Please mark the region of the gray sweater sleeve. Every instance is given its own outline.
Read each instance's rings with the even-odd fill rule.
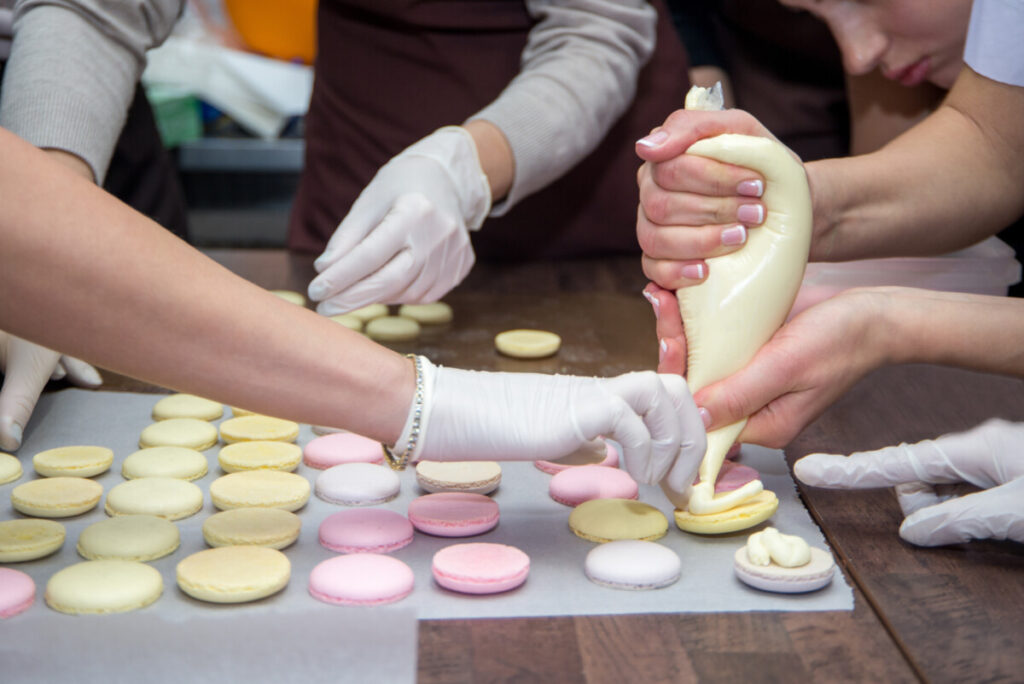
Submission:
[[[103,179],[145,62],[145,52],[165,40],[181,12],[185,0],[20,0],[15,7],[11,53],[5,72],[0,107],[0,124],[36,146],[68,151],[88,162],[99,184]]]
[[[633,100],[638,73],[654,51],[657,14],[646,0],[525,0],[528,11],[537,19],[522,55],[520,72],[493,103],[468,119],[486,119],[501,129],[511,145],[515,159],[515,177],[507,197],[492,209],[491,215],[502,215],[523,198],[556,180],[594,149]]]

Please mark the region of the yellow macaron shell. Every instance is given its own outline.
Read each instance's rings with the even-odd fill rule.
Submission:
[[[217,428],[209,422],[193,418],[172,418],[154,423],[144,428],[140,436],[139,447],[143,448],[159,446],[174,446],[190,448],[200,451],[210,448],[217,442],[218,436]]]
[[[285,548],[296,541],[301,531],[301,519],[293,513],[278,508],[238,508],[220,512],[208,517],[204,522],[202,528],[204,539],[210,547],[245,545],[254,545],[277,549]]]
[[[308,480],[300,475],[276,470],[251,470],[232,473],[221,477],[210,484],[210,496],[215,506],[221,510],[249,507],[267,507],[293,511],[300,509],[308,502],[311,488]]]
[[[157,600],[162,593],[163,581],[159,571],[141,562],[118,560],[96,560],[82,562],[62,569],[51,577],[46,587],[45,598],[47,604],[57,611],[69,614],[101,614],[127,612],[147,606]]]
[[[362,320],[350,314],[338,314],[328,317],[332,320],[356,332],[361,332],[364,324]]]
[[[675,522],[679,528],[685,531],[698,534],[721,534],[748,529],[769,519],[777,510],[779,502],[775,494],[768,490],[763,490],[752,498],[729,510],[714,514],[696,515],[677,509],[674,513]]]
[[[279,551],[259,546],[226,546],[201,551],[188,556],[177,565],[176,571],[178,586],[188,595],[200,600],[217,603],[238,603],[256,600],[272,595],[285,587],[290,579],[290,563],[287,557]]]
[[[158,421],[179,418],[189,418],[207,421],[219,420],[223,416],[224,408],[220,403],[190,394],[172,394],[158,401],[152,409],[152,419]]]
[[[199,479],[208,473],[208,465],[206,456],[200,452],[186,447],[160,446],[141,449],[126,457],[122,463],[121,474],[126,479],[136,479],[146,477],[167,477],[190,481]]]
[[[624,539],[632,539],[653,541],[664,536],[668,529],[668,520],[662,512],[648,504],[629,499],[608,498],[591,500],[583,503],[574,508],[569,517],[569,527],[578,536],[589,541],[602,542]]]
[[[10,454],[0,453],[0,485],[15,481],[21,477],[23,473],[23,469],[19,460]]]
[[[63,446],[39,452],[33,458],[33,467],[38,474],[45,477],[91,477],[107,471],[113,463],[114,454],[111,449],[99,446]]]
[[[346,313],[360,320],[365,323],[376,318],[388,315],[389,311],[388,306],[382,303],[374,303]]]
[[[66,534],[64,525],[55,521],[30,518],[4,521],[0,523],[0,563],[9,563],[33,560],[47,556],[57,551],[64,543]]]
[[[112,518],[95,523],[84,529],[79,536],[77,550],[82,557],[91,560],[117,559],[122,560],[149,561],[168,555],[178,548],[180,541],[180,534],[176,525],[168,520],[152,515],[126,515]]]
[[[202,490],[196,485],[188,481],[172,478],[150,477],[130,480],[115,486],[108,492],[105,507],[106,513],[111,516],[144,514],[157,516],[168,520],[176,520],[191,516],[202,508],[204,499]]]
[[[422,330],[420,324],[415,320],[401,316],[384,316],[368,321],[364,327],[364,333],[372,339],[383,342],[394,341],[409,341],[417,338]]]
[[[430,325],[437,325],[451,322],[453,318],[453,311],[450,305],[443,302],[434,302],[423,304],[406,304],[399,306],[398,315],[403,317],[410,318],[421,324]]]
[[[496,349],[501,353],[507,356],[526,359],[543,358],[555,354],[561,346],[561,339],[559,335],[548,331],[527,329],[516,329],[499,333],[494,340]]]
[[[27,516],[43,518],[60,518],[74,516],[87,512],[97,505],[103,493],[103,486],[89,478],[73,477],[49,477],[30,481],[17,486],[11,492],[11,501],[14,508]]]
[[[302,448],[295,443],[278,441],[259,440],[232,443],[222,448],[218,454],[218,458],[221,469],[228,473],[250,470],[269,469],[287,471],[295,471],[302,459]]]
[[[292,442],[297,439],[299,432],[299,425],[293,421],[260,415],[252,415],[228,419],[220,424],[220,437],[227,444],[246,441],[277,441]]]

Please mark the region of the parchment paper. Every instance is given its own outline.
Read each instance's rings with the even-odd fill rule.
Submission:
[[[806,595],[777,595],[754,590],[734,579],[731,557],[750,531],[710,538],[680,532],[672,520],[672,506],[657,488],[642,486],[640,498],[668,515],[671,530],[660,542],[678,552],[684,565],[681,580],[665,589],[643,592],[619,591],[592,584],[583,573],[584,557],[595,545],[573,535],[567,524],[570,509],[551,500],[546,491],[550,477],[529,463],[503,463],[503,483],[493,495],[502,510],[500,526],[485,535],[462,540],[435,538],[418,532],[412,544],[392,554],[410,565],[416,576],[415,592],[398,604],[372,609],[353,609],[323,604],[307,594],[308,574],[317,563],[336,554],[318,545],[316,528],[327,515],[344,508],[313,497],[299,513],[304,525],[298,543],[284,550],[292,564],[292,580],[284,592],[255,603],[230,606],[207,604],[187,597],[176,587],[174,569],[179,560],[206,547],[201,534],[202,521],[216,511],[208,496],[209,483],[223,474],[216,463],[219,446],[206,450],[211,472],[197,482],[207,496],[203,511],[178,522],[183,544],[174,554],[151,563],[164,575],[165,589],[160,601],[140,611],[119,616],[71,617],[52,611],[42,603],[46,580],[59,569],[81,560],[75,551],[78,535],[87,525],[105,518],[102,502],[93,512],[64,520],[68,539],[57,555],[13,566],[33,576],[38,587],[37,605],[21,616],[0,622],[0,662],[16,664],[39,682],[48,679],[37,668],[57,666],[28,662],[22,654],[50,652],[53,637],[97,662],[125,662],[125,649],[102,649],[96,644],[111,640],[128,648],[171,647],[180,666],[218,661],[227,655],[207,645],[222,641],[248,645],[230,657],[229,665],[242,671],[220,671],[216,679],[241,678],[247,667],[258,673],[269,662],[279,662],[284,636],[292,665],[309,660],[309,682],[342,663],[353,681],[401,681],[406,674],[411,682],[415,673],[415,617],[422,619],[741,611],[853,610],[852,591],[840,572],[828,588]],[[115,450],[115,464],[109,472],[95,478],[107,491],[121,481],[120,462],[136,450],[140,431],[151,423],[150,412],[160,395],[69,390],[43,395],[19,454],[26,472],[18,482],[0,486],[0,520],[23,517],[10,506],[10,490],[33,477],[31,456],[44,449],[73,444],[98,444]],[[496,596],[463,596],[440,588],[431,580],[430,563],[435,551],[458,541],[484,541],[511,544],[524,550],[532,559],[529,580],[519,589]],[[798,497],[781,451],[744,445],[740,461],[759,470],[766,488],[776,492],[781,504],[770,523],[786,534],[799,534],[815,546],[829,548]],[[412,468],[402,472],[401,496],[381,506],[405,514],[410,501],[421,494]],[[392,668],[396,679],[383,678],[379,669],[359,671],[359,663]],[[297,472],[313,482],[320,471],[301,464]],[[317,436],[304,424],[298,442],[303,446]]]

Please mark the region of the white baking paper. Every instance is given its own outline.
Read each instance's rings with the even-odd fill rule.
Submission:
[[[503,483],[493,495],[502,510],[500,526],[487,534],[462,540],[439,538],[418,533],[412,544],[392,554],[411,566],[417,581],[412,595],[394,605],[359,610],[323,604],[308,595],[308,574],[317,563],[336,555],[318,544],[317,527],[325,517],[343,508],[314,498],[298,513],[304,523],[299,541],[284,551],[292,562],[292,581],[283,592],[258,602],[228,606],[208,604],[188,598],[175,585],[174,568],[186,555],[206,548],[201,532],[202,521],[216,511],[208,497],[209,484],[220,475],[216,447],[207,450],[211,473],[196,482],[206,492],[206,505],[199,514],[178,522],[183,544],[174,554],[151,563],[164,574],[165,588],[161,600],[143,610],[119,616],[69,617],[46,608],[42,595],[47,579],[58,570],[81,560],[74,548],[82,528],[106,517],[101,506],[82,516],[64,520],[68,534],[65,546],[53,557],[12,565],[34,577],[39,591],[36,605],[22,616],[0,622],[0,664],[16,663],[37,682],[53,678],[35,675],[39,668],[59,666],[29,661],[24,651],[37,654],[52,653],[55,634],[69,649],[113,666],[127,651],[116,646],[100,648],[105,639],[153,653],[174,652],[182,667],[203,669],[220,653],[232,667],[259,669],[281,657],[321,671],[335,661],[395,669],[396,680],[415,674],[415,616],[424,619],[746,611],[853,610],[852,591],[839,571],[829,587],[806,595],[777,595],[754,590],[739,582],[732,573],[732,557],[749,532],[713,537],[690,535],[675,528],[671,505],[657,488],[642,486],[640,499],[661,509],[670,519],[670,531],[660,542],[680,554],[683,575],[675,585],[655,591],[619,591],[592,584],[583,573],[584,558],[594,544],[576,537],[568,528],[569,508],[553,501],[546,492],[550,477],[529,463],[503,463]],[[114,468],[97,478],[106,491],[122,481],[119,462],[136,450],[140,431],[151,423],[150,412],[160,395],[69,390],[43,395],[19,454],[27,473],[17,482],[0,486],[0,520],[22,517],[9,504],[11,488],[32,478],[31,456],[41,450],[70,444],[97,444],[115,450]],[[515,545],[531,556],[531,575],[522,587],[496,596],[465,596],[439,588],[429,572],[432,555],[441,548],[462,541],[484,541]],[[759,470],[766,488],[776,492],[781,504],[771,523],[785,533],[801,535],[815,546],[828,549],[823,536],[800,501],[781,451],[744,445],[740,461]],[[401,473],[403,489],[398,498],[381,506],[405,514],[410,501],[421,494],[412,468]],[[231,655],[210,647],[193,657],[202,644],[219,639],[235,639],[249,647]],[[302,465],[297,472],[313,482],[321,471]],[[317,645],[334,644],[335,654],[314,657]],[[302,446],[316,437],[306,424],[298,440]],[[386,644],[371,637],[384,625]],[[361,681],[393,681],[375,676]]]

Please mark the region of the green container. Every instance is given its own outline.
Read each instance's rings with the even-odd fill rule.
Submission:
[[[164,146],[169,149],[176,147],[185,142],[199,139],[204,136],[199,103],[196,97],[187,91],[159,86],[148,86],[145,91],[152,107],[159,132]]]

